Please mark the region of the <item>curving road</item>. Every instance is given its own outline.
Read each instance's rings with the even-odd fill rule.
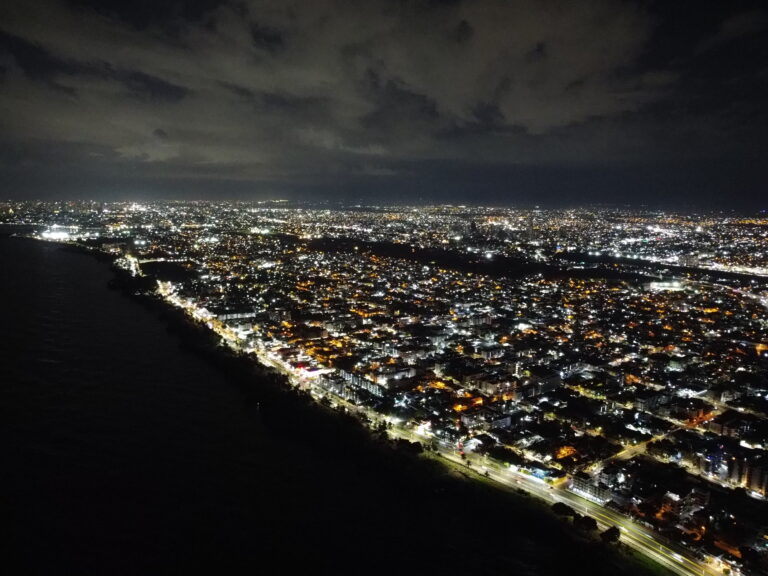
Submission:
[[[657,534],[623,515],[565,489],[564,482],[556,487],[538,479],[491,462],[481,466],[488,478],[505,489],[521,489],[547,502],[563,502],[578,511],[595,518],[603,528],[617,526],[621,531],[621,540],[633,549],[657,562],[671,571],[682,576],[722,576],[723,572],[719,566],[699,560],[689,551],[676,545],[660,541]],[[256,356],[261,363],[271,367],[286,375],[291,383],[309,390],[316,396],[320,393],[329,397],[338,405],[351,412],[364,415],[372,422],[383,419],[383,415],[355,405],[325,390],[316,389],[311,380],[299,377],[265,350],[253,349],[248,351]],[[240,341],[222,323],[211,323],[211,327],[230,347],[243,352]],[[195,308],[184,302],[170,290],[160,289],[160,293],[169,303],[184,309],[193,316],[197,317]],[[422,442],[427,438],[418,435],[410,428],[394,427],[389,431],[391,436],[412,441]],[[467,469],[467,464],[451,447],[439,446],[438,453],[447,461]]]

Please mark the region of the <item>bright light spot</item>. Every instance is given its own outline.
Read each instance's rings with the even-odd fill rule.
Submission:
[[[53,240],[67,240],[70,238],[70,234],[66,231],[54,230],[50,230],[42,233],[42,237],[46,239]]]

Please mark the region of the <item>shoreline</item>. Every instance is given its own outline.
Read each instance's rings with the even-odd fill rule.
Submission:
[[[451,460],[438,450],[425,449],[401,431],[392,431],[392,438],[384,428],[374,427],[366,416],[335,408],[316,400],[313,395],[290,382],[289,377],[250,354],[234,350],[213,330],[155,292],[148,294],[151,285],[156,288],[156,280],[147,276],[133,276],[126,270],[115,265],[116,257],[97,248],[70,242],[43,240],[28,236],[15,236],[15,238],[52,244],[63,250],[91,256],[98,262],[109,263],[113,277],[107,286],[140,305],[163,323],[168,331],[178,338],[180,347],[200,357],[218,370],[243,393],[247,401],[255,407],[255,415],[273,432],[298,439],[314,448],[325,450],[330,437],[344,451],[365,464],[391,467],[407,481],[461,484],[450,489],[488,491],[493,498],[502,498],[552,524],[561,533],[556,536],[592,547],[615,562],[646,572],[676,572],[625,541],[619,547],[603,545],[595,535],[586,534],[553,514],[546,492],[542,494],[503,481],[500,474],[495,478],[460,460]],[[299,425],[316,429],[317,434],[300,434]],[[600,521],[603,529],[611,524]]]
[[[225,343],[217,333],[206,326],[204,322],[193,318],[183,310],[173,305],[154,291],[156,280],[147,276],[137,278],[114,264],[116,257],[101,250],[75,243],[42,240],[24,236],[25,240],[52,243],[60,249],[93,257],[99,262],[109,264],[113,277],[106,286],[141,306],[164,324],[167,330],[178,338],[180,346],[202,358],[219,370],[258,404],[258,414],[262,419],[279,414],[273,423],[292,418],[282,410],[302,410],[302,417],[309,417],[314,425],[325,419],[339,420],[339,427],[355,441],[348,444],[356,444],[362,439],[370,444],[367,448],[392,452],[411,460],[414,455],[422,452],[422,445],[407,448],[400,440],[386,437],[368,426],[366,421],[354,413],[332,408],[318,401],[307,391],[290,382],[290,376],[280,373],[277,369],[262,362],[255,355],[237,351]],[[253,386],[254,378],[263,386]],[[153,294],[147,293],[151,281]],[[271,406],[274,402],[283,407]]]

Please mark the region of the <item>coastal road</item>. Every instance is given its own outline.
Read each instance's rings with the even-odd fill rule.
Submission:
[[[487,471],[487,478],[507,489],[521,489],[547,502],[563,502],[578,511],[595,518],[604,529],[616,525],[621,531],[621,540],[633,549],[657,562],[671,571],[682,576],[720,576],[724,573],[713,565],[700,561],[685,549],[660,541],[653,531],[635,522],[621,514],[564,489],[562,485],[556,488],[537,478],[526,475],[494,463],[480,463],[472,467],[476,470]],[[313,389],[311,381],[299,378],[264,350],[253,350],[261,363],[274,368],[287,376],[292,384]],[[351,412],[366,415],[370,421],[382,420],[382,415],[357,406],[323,389],[322,394],[330,397],[339,405]],[[424,442],[426,438],[415,433],[413,429],[394,427],[389,432],[394,437],[411,441]],[[468,464],[451,448],[440,446],[438,451],[442,458],[466,469]],[[214,325],[214,329],[233,348],[240,350],[239,342],[232,334],[218,326]],[[193,313],[189,306],[171,293],[164,293],[164,297],[172,304]]]
[[[563,502],[581,513],[595,518],[604,530],[614,525],[621,530],[621,540],[631,548],[655,561],[671,571],[682,576],[722,576],[723,572],[710,564],[700,561],[684,548],[661,542],[653,531],[635,522],[626,516],[567,490],[562,484],[556,488],[541,480],[494,463],[476,463],[471,467],[475,472],[487,470],[489,479],[507,489],[521,489],[547,502]],[[334,402],[351,412],[365,415],[371,421],[382,420],[382,415],[355,405],[323,389],[323,394],[333,399]],[[408,428],[394,426],[388,431],[392,437],[423,443],[429,439]],[[438,445],[438,451],[441,457],[465,469],[468,464],[451,448]],[[260,360],[290,377],[292,376],[288,370],[272,359],[260,354]],[[291,380],[298,383],[294,375]]]
[[[500,467],[491,465],[487,466],[490,478],[507,487],[520,488],[548,502],[561,502],[570,506],[580,513],[588,515],[596,519],[603,529],[614,526],[621,530],[621,540],[630,547],[654,560],[674,572],[686,576],[699,575],[720,576],[722,572],[710,565],[702,562],[685,550],[659,541],[654,532],[619,513],[569,491],[562,487],[555,488],[538,479]],[[463,461],[453,453],[442,453],[444,457],[458,463]]]
[[[684,548],[660,541],[653,531],[637,523],[620,513],[578,495],[564,488],[563,484],[557,487],[551,486],[543,480],[521,473],[491,462],[487,463],[480,462],[472,464],[472,469],[476,472],[481,473],[487,470],[487,477],[508,489],[521,489],[547,502],[561,502],[570,506],[581,514],[589,515],[597,520],[603,530],[614,525],[621,530],[621,541],[638,552],[648,557],[675,573],[684,576],[722,576],[723,572],[714,565],[700,561]],[[438,450],[442,457],[466,469],[467,464],[455,451],[441,446]],[[396,430],[395,434],[399,437],[413,441],[421,441],[425,439],[408,430]]]

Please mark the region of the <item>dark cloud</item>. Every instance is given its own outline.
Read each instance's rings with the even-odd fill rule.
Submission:
[[[77,71],[78,67],[56,57],[38,45],[28,42],[16,36],[0,31],[0,50],[8,56],[13,58],[15,62],[30,78],[47,80],[55,74],[60,72],[65,73],[73,73]]]
[[[752,10],[745,12],[741,12],[727,18],[723,21],[718,32],[701,43],[700,50],[707,50],[722,44],[735,41],[745,36],[757,35],[765,31],[768,27],[768,13],[758,10]]]
[[[255,97],[255,93],[251,90],[242,86],[235,84],[227,82],[219,82],[220,86],[231,92],[236,96],[243,100],[248,101],[252,101]]]
[[[464,43],[469,41],[472,37],[474,30],[471,26],[466,20],[462,19],[456,27],[453,32],[453,36],[456,42],[460,43]]]
[[[151,75],[136,71],[130,71],[126,72],[115,72],[107,75],[113,78],[124,84],[128,91],[133,95],[140,98],[161,102],[178,102],[188,95],[190,91],[186,88],[161,79]]]
[[[275,52],[283,48],[284,41],[283,34],[280,30],[255,22],[251,24],[250,30],[253,43],[258,49],[262,49],[271,52]]]
[[[418,131],[428,130],[436,125],[440,117],[437,104],[434,100],[424,94],[413,91],[403,82],[399,80],[381,78],[375,71],[368,71],[367,80],[369,85],[366,91],[375,105],[372,111],[361,119],[362,125],[367,133],[376,134],[383,134],[394,129],[399,126],[408,131],[417,126],[422,128]]]
[[[153,100],[175,102],[185,97],[190,92],[185,88],[140,71],[114,69],[109,63],[100,60],[80,61],[60,58],[42,47],[6,33],[0,32],[0,50],[13,60],[28,78],[46,83],[50,86],[74,95],[76,91],[74,86],[59,83],[55,79],[80,76],[93,76],[113,80],[123,84],[127,92],[137,97]]]
[[[76,8],[94,11],[107,17],[119,20],[130,26],[140,30],[144,30],[154,27],[163,28],[165,32],[178,31],[180,25],[187,22],[200,22],[213,10],[224,3],[223,0],[85,0],[69,0],[69,4]]]
[[[542,59],[546,57],[546,42],[537,42],[533,48],[527,52],[526,57],[527,62],[535,62]]]
[[[570,203],[575,198],[692,198],[717,184],[745,201],[755,200],[765,178],[768,121],[763,103],[768,97],[768,19],[759,2],[667,2],[623,0],[588,0],[577,3],[555,0],[391,1],[209,0],[156,2],[119,0],[9,0],[0,10],[0,169],[14,194],[57,194],[68,181],[88,194],[107,191],[120,195],[218,187],[239,194],[282,191],[293,194],[355,195],[360,191],[420,190],[429,197],[460,196],[515,202],[540,184],[544,196]]]
[[[256,99],[258,103],[257,107],[259,111],[267,113],[280,113],[304,116],[308,114],[318,114],[322,112],[326,105],[325,99],[321,97],[296,95],[288,93],[270,92],[262,92]]]

